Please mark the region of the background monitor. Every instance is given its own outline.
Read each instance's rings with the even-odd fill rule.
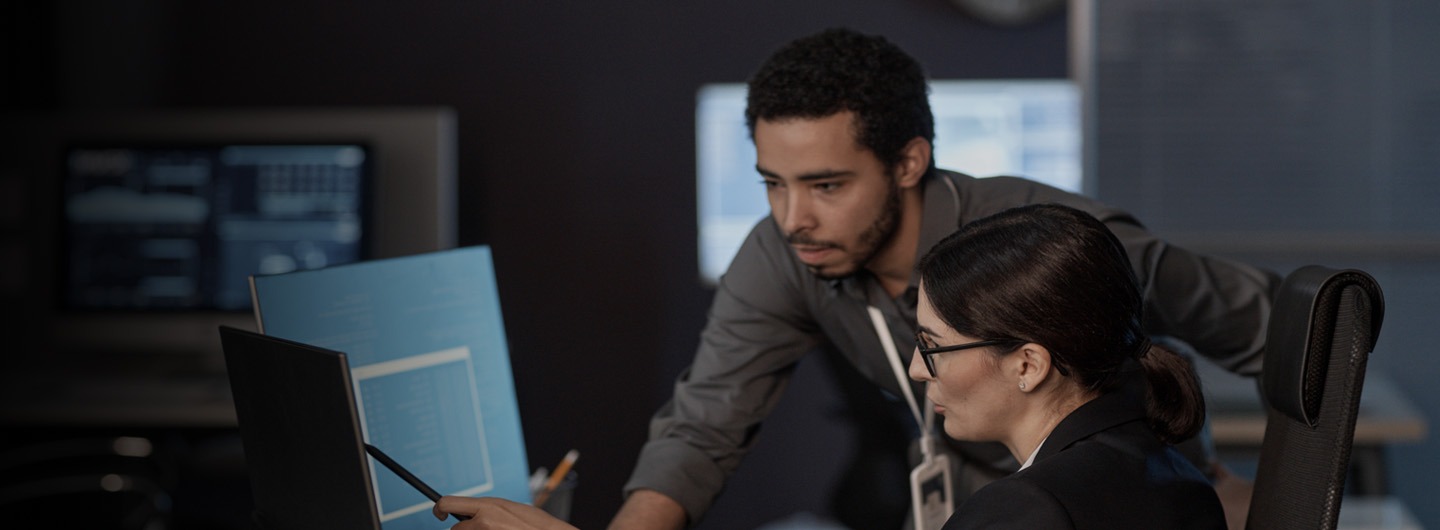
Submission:
[[[1076,85],[1069,80],[1045,79],[1041,80],[987,80],[931,81],[930,101],[935,120],[934,156],[938,167],[981,177],[1000,175],[1024,176],[1069,191],[1082,192],[1080,102]],[[751,227],[769,211],[755,166],[755,150],[744,120],[746,89],[745,84],[711,84],[699,89],[697,109],[697,198],[700,277],[711,286],[726,269]]]
[[[82,113],[25,117],[7,146],[19,160],[7,161],[34,183],[37,236],[29,257],[31,306],[47,313],[42,349],[66,353],[210,353],[219,367],[218,325],[255,329],[245,278],[254,273],[310,268],[364,259],[405,255],[455,247],[455,116],[448,108],[333,108],[313,109],[178,110]]]
[[[65,151],[61,214],[61,303],[66,310],[197,310],[246,311],[251,306],[246,278],[252,274],[275,274],[353,262],[366,257],[365,238],[370,220],[367,204],[371,186],[370,151],[364,144],[320,143],[313,144],[128,146],[104,144],[71,147]]]

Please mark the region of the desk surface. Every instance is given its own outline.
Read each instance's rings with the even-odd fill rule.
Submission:
[[[1214,442],[1218,445],[1243,446],[1260,446],[1265,431],[1266,419],[1254,379],[1238,376],[1225,371],[1208,362],[1198,361],[1196,365],[1204,388]],[[1369,370],[1366,375],[1355,432],[1355,445],[1376,445],[1420,441],[1425,437],[1427,425],[1423,415],[1399,390],[1391,379],[1376,370]]]
[[[1337,526],[1339,530],[1420,530],[1420,526],[1406,505],[1398,499],[1393,497],[1347,497],[1342,500]]]

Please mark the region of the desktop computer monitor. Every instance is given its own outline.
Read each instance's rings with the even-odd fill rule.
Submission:
[[[367,257],[366,237],[371,219],[368,207],[373,175],[371,150],[364,144],[336,142],[296,144],[129,145],[103,144],[71,146],[64,152],[61,217],[61,304],[66,311],[247,311],[251,305],[246,278],[252,274],[274,274],[348,263]]]
[[[45,316],[34,318],[41,352],[96,354],[206,354],[214,367],[220,365],[218,325],[254,330],[246,277],[256,273],[271,273],[454,248],[456,240],[455,199],[455,115],[448,107],[212,109],[93,112],[23,116],[8,124],[6,171],[25,174],[37,234],[27,259],[30,283],[24,306]]]
[[[1069,191],[1082,192],[1080,101],[1075,83],[1062,79],[986,80],[931,81],[930,102],[935,121],[934,157],[937,167],[959,171],[978,177],[1001,175],[1023,176]],[[711,84],[699,89],[697,111],[697,200],[700,277],[704,283],[712,286],[726,268],[754,224],[769,212],[760,178],[755,171],[756,155],[744,118],[746,91],[745,84]]]

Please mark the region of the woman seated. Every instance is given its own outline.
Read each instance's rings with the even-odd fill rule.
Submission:
[[[1150,344],[1141,328],[1142,296],[1123,247],[1101,222],[1080,211],[1057,205],[1033,205],[1006,211],[966,226],[934,247],[920,262],[917,351],[908,370],[913,379],[928,382],[927,396],[944,419],[944,433],[959,440],[1002,442],[1021,463],[1021,471],[987,485],[969,497],[945,524],[945,529],[992,528],[1225,529],[1224,514],[1213,487],[1197,469],[1169,445],[1197,434],[1204,420],[1204,407],[1197,379],[1187,359]]]
[[[944,419],[944,433],[962,441],[1001,441],[1023,465],[1018,472],[987,485],[969,497],[944,525],[945,530],[977,528],[1054,529],[1225,529],[1224,515],[1214,489],[1200,472],[1168,444],[1196,435],[1204,420],[1204,409],[1197,379],[1186,359],[1150,344],[1141,329],[1142,297],[1123,247],[1102,223],[1082,211],[1058,205],[1032,205],[1003,212],[970,224],[938,243],[920,262],[917,350],[908,368],[912,378],[928,383],[927,397]],[[533,507],[502,500],[444,497],[434,509],[438,518],[448,513],[477,514],[456,528],[572,528]]]

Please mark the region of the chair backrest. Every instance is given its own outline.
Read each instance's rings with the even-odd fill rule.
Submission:
[[[1368,356],[1373,348],[1383,320],[1383,295],[1374,278],[1361,271],[1309,266],[1294,271],[1285,279],[1277,295],[1269,324],[1261,384],[1267,411],[1267,424],[1247,524],[1250,529],[1336,529]]]

